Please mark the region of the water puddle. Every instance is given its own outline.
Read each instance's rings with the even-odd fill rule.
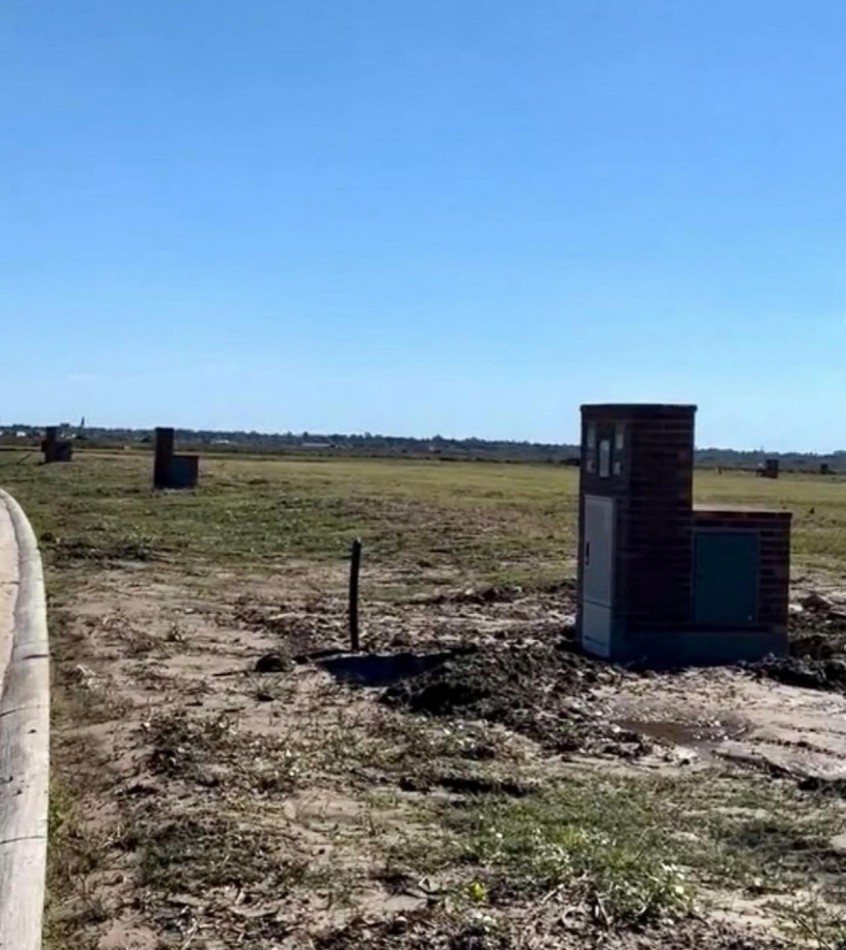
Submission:
[[[749,726],[738,719],[727,718],[719,720],[672,720],[660,719],[648,720],[628,719],[619,721],[618,725],[623,729],[660,742],[705,751],[713,751],[726,740],[739,739],[747,733]]]

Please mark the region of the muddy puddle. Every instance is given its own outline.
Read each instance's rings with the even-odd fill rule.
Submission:
[[[838,693],[797,687],[751,676],[739,670],[694,671],[675,676],[660,676],[641,681],[628,680],[617,689],[605,691],[606,714],[622,730],[641,735],[660,744],[688,749],[700,756],[711,756],[766,770],[776,774],[829,782],[846,780],[846,697]]]
[[[750,725],[738,719],[723,720],[691,721],[664,719],[630,719],[619,720],[617,724],[621,729],[653,740],[659,743],[683,747],[702,752],[714,752],[724,741],[742,739],[749,731]]]

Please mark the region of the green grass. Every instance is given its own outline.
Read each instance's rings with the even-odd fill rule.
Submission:
[[[150,458],[144,455],[83,452],[69,465],[40,466],[34,459],[5,452],[0,467],[0,483],[15,493],[37,526],[50,564],[179,559],[197,568],[205,562],[262,570],[287,559],[325,562],[345,558],[352,538],[361,536],[365,547],[365,567],[391,571],[399,584],[413,589],[421,578],[467,583],[543,583],[572,571],[575,547],[577,472],[558,466],[414,461],[261,459],[232,457],[203,459],[198,492],[155,494],[150,490]],[[774,482],[741,473],[702,473],[696,475],[695,498],[703,503],[785,507],[794,512],[794,557],[799,566],[826,569],[846,556],[846,482],[805,476],[786,476]]]
[[[810,799],[791,785],[760,776],[710,772],[684,777],[620,777],[599,773],[581,774],[524,798],[484,796],[441,808],[441,820],[453,836],[435,850],[431,838],[403,848],[407,860],[423,862],[423,869],[431,873],[463,861],[465,880],[493,904],[525,899],[536,901],[561,890],[569,900],[581,901],[597,922],[606,927],[632,926],[685,915],[702,894],[731,887],[752,894],[789,895],[811,881],[828,881],[826,896],[842,899],[843,858],[830,850],[828,841],[845,822],[837,803]]]

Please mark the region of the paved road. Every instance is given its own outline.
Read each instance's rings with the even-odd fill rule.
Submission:
[[[11,650],[14,607],[17,593],[18,577],[18,566],[17,547],[11,519],[4,505],[0,502],[0,685],[3,678]]]

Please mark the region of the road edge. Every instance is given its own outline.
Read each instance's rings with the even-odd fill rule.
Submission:
[[[5,950],[37,950],[41,947],[46,881],[49,793],[50,662],[43,566],[35,534],[23,509],[12,496],[0,488],[0,503],[10,514],[17,546],[19,581],[15,603],[12,647],[0,697],[0,949]]]

